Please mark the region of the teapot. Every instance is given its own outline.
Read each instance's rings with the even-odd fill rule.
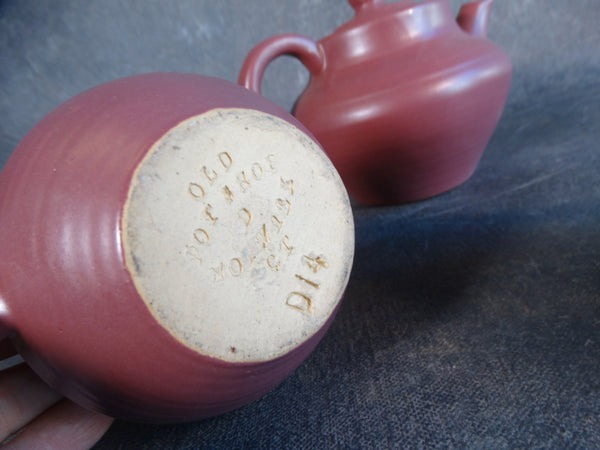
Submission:
[[[10,338],[27,363],[51,386],[80,405],[114,417],[143,422],[173,422],[194,420],[227,412],[252,401],[276,386],[309,355],[331,324],[348,280],[354,251],[354,229],[349,197],[337,172],[316,141],[298,120],[270,101],[231,82],[194,74],[152,73],[115,80],[84,91],[50,113],[29,132],[14,151],[0,176],[0,339]]]
[[[238,83],[259,94],[264,70],[273,59],[285,53],[297,57],[311,73],[309,84],[297,101],[293,113],[317,138],[338,170],[351,196],[363,204],[377,205],[396,204],[420,200],[439,194],[461,184],[472,175],[499,120],[507,98],[512,70],[509,58],[501,49],[486,39],[487,24],[493,0],[479,0],[464,4],[455,20],[448,0],[402,1],[388,4],[383,0],[348,0],[355,11],[355,17],[318,42],[297,34],[278,35],[261,42],[249,52],[240,71]]]

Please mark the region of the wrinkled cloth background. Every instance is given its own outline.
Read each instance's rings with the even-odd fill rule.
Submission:
[[[511,91],[503,117],[473,177],[458,188],[431,199],[403,206],[371,208],[355,204],[356,259],[346,296],[335,323],[314,353],[280,386],[260,400],[223,416],[195,423],[164,426],[142,425],[117,421],[95,448],[99,449],[274,448],[394,448],[404,447],[543,448],[599,448],[600,440],[600,1],[515,0],[495,2],[488,36],[508,53],[515,65]],[[111,79],[151,71],[195,72],[235,81],[246,53],[261,40],[279,32],[296,32],[319,40],[353,15],[345,0],[179,0],[171,3],[160,0],[52,0],[0,0],[0,165],[4,164],[25,133],[52,109],[83,90]],[[262,94],[289,109],[308,81],[308,74],[296,60],[285,56],[268,67]],[[452,0],[455,12],[462,2]]]

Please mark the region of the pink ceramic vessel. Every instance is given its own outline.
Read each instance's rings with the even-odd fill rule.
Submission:
[[[455,20],[448,0],[404,1],[388,4],[383,0],[349,0],[357,15],[330,35],[317,42],[303,36],[290,34],[275,36],[259,44],[248,55],[239,74],[239,83],[258,93],[265,67],[279,55],[290,54],[299,58],[311,74],[310,83],[297,102],[294,114],[318,139],[339,171],[351,195],[360,202],[368,204],[392,204],[419,200],[441,193],[465,181],[473,173],[501,115],[508,93],[511,75],[511,65],[506,53],[485,38],[489,15],[493,0],[481,0],[464,4]]]
[[[144,74],[100,85],[73,98],[45,117],[20,143],[0,176],[0,338],[10,337],[33,369],[49,384],[79,404],[113,416],[140,421],[165,422],[196,419],[226,412],[256,399],[280,383],[311,352],[332,322],[349,275],[353,251],[353,224],[347,195],[335,170],[313,138],[296,119],[266,99],[232,83],[196,74]]]

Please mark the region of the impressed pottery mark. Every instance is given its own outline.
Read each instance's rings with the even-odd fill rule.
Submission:
[[[220,109],[189,118],[172,129],[152,147],[136,169],[123,214],[122,229],[124,255],[135,286],[149,309],[162,326],[185,345],[202,353],[229,361],[253,361],[280,356],[299,345],[319,330],[336,307],[348,278],[353,246],[352,214],[343,186],[333,167],[314,141],[292,125],[272,116],[254,110]]]
[[[192,231],[190,241],[186,246],[186,254],[204,270],[209,272],[213,283],[219,283],[231,278],[238,278],[245,275],[250,276],[262,267],[276,274],[289,258],[294,254],[296,249],[285,227],[287,219],[293,212],[295,182],[293,178],[281,176],[276,165],[277,159],[274,154],[269,154],[261,160],[254,161],[248,166],[237,167],[235,156],[231,152],[223,151],[215,155],[212,166],[204,165],[197,171],[198,178],[187,183],[187,193],[193,202],[190,208],[203,211],[202,220],[197,221],[199,226]],[[225,217],[232,217],[243,230],[250,244],[240,253],[223,260],[212,250],[211,245],[220,245],[211,238],[215,226],[219,226],[220,210]],[[314,310],[313,297],[321,284],[300,274],[295,274],[296,281],[300,281],[301,286],[290,292],[282,303],[298,311],[312,314]],[[253,186],[270,178],[275,178],[277,187],[266,205],[252,206],[245,203],[246,195],[252,192]],[[303,265],[315,273],[322,268],[327,268],[327,263],[322,256],[313,257],[304,254],[301,258]],[[263,220],[253,220],[256,216]]]

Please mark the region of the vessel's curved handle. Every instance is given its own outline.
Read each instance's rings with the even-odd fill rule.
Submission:
[[[462,29],[471,35],[485,38],[487,33],[487,27],[494,0],[476,0],[463,4],[460,9],[457,18],[457,22]]]
[[[9,311],[7,306],[0,293],[0,342],[9,336],[13,332],[13,328],[10,322],[8,317]]]
[[[262,78],[265,70],[269,63],[281,55],[290,55],[299,59],[313,76],[318,76],[324,68],[324,58],[317,43],[311,39],[301,35],[293,34],[282,34],[271,37],[260,43],[249,52],[240,71],[238,79],[238,83],[248,89],[260,94]]]

